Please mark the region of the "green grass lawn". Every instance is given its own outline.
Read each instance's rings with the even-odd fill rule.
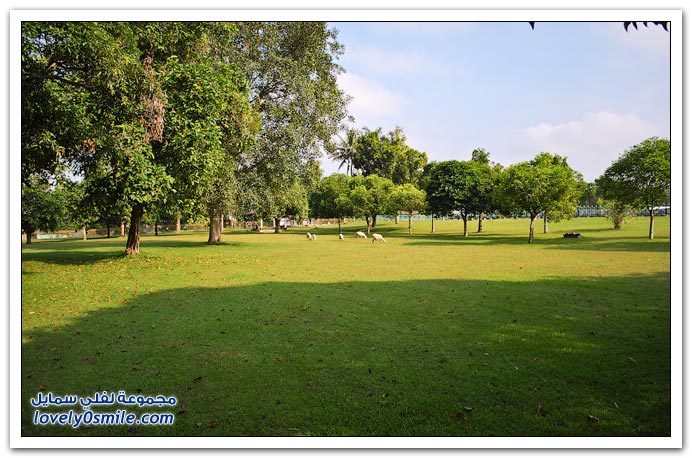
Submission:
[[[38,242],[22,249],[22,436],[669,436],[671,432],[671,342],[670,231],[668,218],[656,219],[656,240],[647,240],[648,219],[636,219],[617,232],[602,218],[584,218],[552,224],[548,234],[537,233],[534,244],[528,245],[528,220],[486,220],[483,233],[461,237],[461,221],[438,221],[433,235],[428,222],[414,221],[414,237],[408,237],[406,224],[386,223],[376,230],[388,240],[386,245],[354,238],[362,223],[344,226],[345,242],[338,241],[336,226],[316,228],[317,242],[307,241],[301,228],[278,234],[260,234],[237,230],[225,233],[220,246],[206,246],[206,233],[142,237],[140,256],[123,257],[124,238]],[[127,407],[128,412],[175,413],[173,426],[34,426],[31,400],[39,393],[82,396],[123,390],[128,394],[176,396],[175,407]],[[581,239],[563,239],[562,232],[581,232]],[[122,406],[96,406],[93,411],[113,412]],[[53,414],[69,408],[53,406],[39,409]]]

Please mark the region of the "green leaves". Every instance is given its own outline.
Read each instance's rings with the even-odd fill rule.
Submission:
[[[653,238],[653,207],[670,202],[671,172],[671,159],[670,140],[652,137],[632,147],[623,153],[596,181],[605,198],[618,202],[620,207],[648,207],[650,211],[651,223],[648,237]]]
[[[468,161],[447,161],[435,164],[430,168],[426,189],[431,210],[439,214],[446,214],[454,210],[459,210],[465,215],[487,211],[492,204],[492,193],[496,180],[495,171],[483,160],[474,160]],[[483,158],[487,160],[487,153]]]
[[[366,129],[354,139],[354,145],[350,158],[353,168],[362,171],[363,175],[378,175],[392,180],[396,184],[411,183],[416,184],[421,176],[423,168],[427,162],[427,155],[406,145],[406,138],[402,128],[397,126],[394,130],[385,135],[380,127],[373,131]]]
[[[515,214],[528,213],[531,219],[531,225],[529,237],[529,244],[533,239],[533,222],[538,215],[546,211],[556,219],[563,217],[570,217],[577,202],[583,191],[584,185],[581,175],[570,168],[566,162],[566,158],[548,153],[541,153],[531,161],[513,165],[502,172],[498,185],[494,193],[494,200],[504,213]]]
[[[27,236],[27,243],[30,243],[30,236],[37,230],[52,232],[64,227],[69,221],[69,217],[67,209],[65,192],[61,188],[51,189],[46,186],[37,185],[35,186],[22,186],[22,192],[21,196],[22,200],[21,221],[22,228]]]
[[[399,185],[395,187],[390,196],[390,200],[389,205],[390,209],[390,213],[395,213],[399,211],[403,211],[409,214],[418,211],[422,211],[426,205],[426,193],[412,185],[407,183],[408,184]]]

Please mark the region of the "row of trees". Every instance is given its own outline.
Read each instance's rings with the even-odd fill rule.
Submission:
[[[365,217],[368,232],[377,225],[377,215],[408,214],[409,235],[412,235],[412,216],[418,212],[429,212],[435,217],[457,211],[464,223],[464,237],[469,235],[468,220],[471,215],[478,218],[478,232],[482,232],[484,214],[491,212],[507,215],[524,215],[530,218],[529,243],[533,241],[535,220],[542,214],[546,233],[548,222],[571,217],[576,205],[607,205],[617,230],[621,226],[623,218],[644,206],[649,208],[651,217],[650,237],[653,237],[654,205],[670,201],[670,146],[667,140],[651,138],[630,149],[594,183],[584,184],[580,174],[569,167],[565,158],[542,152],[532,160],[506,167],[490,162],[488,153],[482,149],[474,150],[470,161],[449,161],[427,164],[417,174],[417,182],[396,184],[392,179],[375,174],[350,176],[342,174],[334,174],[310,185],[298,185],[291,194],[292,202],[283,208],[286,214],[336,218],[339,222],[348,217]],[[83,190],[80,183],[71,182],[52,189],[25,188],[23,212],[23,228],[28,234],[37,228],[50,231],[69,225],[87,227],[83,223],[91,212],[91,221],[110,227],[117,224],[117,217],[99,219],[95,206],[84,208]],[[155,208],[150,213],[149,222],[155,225],[164,215]],[[279,231],[278,219],[274,226]],[[307,193],[299,189],[310,189]],[[319,169],[313,176],[318,177]]]
[[[385,134],[381,129],[347,130],[340,142],[333,142],[347,117],[347,96],[337,87],[336,77],[343,70],[335,63],[342,51],[335,32],[319,22],[249,22],[237,23],[191,22],[26,22],[22,24],[22,226],[29,242],[35,229],[49,230],[67,224],[77,227],[129,225],[126,254],[139,252],[139,232],[146,211],[155,222],[166,214],[189,220],[205,219],[209,227],[209,243],[220,243],[223,214],[244,215],[251,212],[257,217],[278,220],[285,215],[312,216],[365,216],[368,226],[375,226],[378,213],[428,211],[439,215],[458,210],[462,216],[466,236],[468,215],[479,214],[479,231],[483,212],[526,213],[531,219],[530,242],[537,215],[554,220],[569,215],[583,182],[562,157],[544,152],[532,160],[505,168],[491,163],[485,150],[474,150],[471,161],[427,162],[427,155],[408,146],[402,127]],[[670,145],[667,140],[651,139],[631,151],[633,157],[622,170],[613,165],[597,183],[599,191],[622,208],[645,204],[652,209],[651,238],[653,234],[653,207],[670,194]],[[323,152],[340,161],[348,175],[322,181],[318,159]],[[636,156],[634,152],[657,151],[657,160]]]
[[[650,220],[649,239],[654,237],[655,206],[670,203],[670,143],[668,139],[650,138],[627,150],[593,183],[585,183],[581,174],[569,167],[566,157],[542,152],[532,160],[505,167],[491,162],[484,148],[473,151],[471,160],[425,163],[425,153],[418,153],[419,162],[406,162],[404,154],[389,154],[389,160],[372,161],[371,157],[386,157],[382,152],[394,150],[390,145],[397,144],[400,151],[410,150],[403,141],[391,143],[391,139],[404,138],[402,129],[398,128],[387,136],[364,129],[362,134],[349,130],[349,149],[341,148],[336,153],[351,173],[359,171],[363,174],[352,177],[336,174],[323,179],[312,197],[311,210],[313,215],[331,218],[365,217],[368,228],[376,226],[376,214],[409,214],[409,235],[412,231],[411,218],[414,212],[428,212],[435,216],[458,212],[464,223],[464,236],[469,236],[468,219],[471,215],[478,217],[478,232],[482,231],[484,213],[492,212],[507,215],[526,215],[530,221],[528,242],[533,242],[536,219],[542,215],[546,234],[548,222],[572,217],[578,203],[607,205],[616,230],[620,229],[625,215],[638,213],[642,208],[648,209]],[[372,144],[379,145],[379,153],[364,155],[363,151],[378,151]],[[409,170],[405,175],[400,170]]]
[[[534,240],[534,222],[539,215],[554,221],[571,216],[585,186],[581,175],[570,168],[563,157],[543,152],[531,161],[519,163],[506,168],[490,162],[488,153],[482,149],[473,151],[471,160],[435,162],[420,168],[417,182],[396,184],[392,179],[375,174],[351,176],[335,174],[322,180],[311,198],[312,215],[328,218],[365,217],[368,229],[375,226],[377,214],[397,214],[403,212],[409,215],[409,235],[412,231],[412,215],[417,212],[426,212],[439,216],[458,211],[464,223],[464,236],[469,236],[468,219],[473,215],[478,215],[478,231],[482,232],[483,213],[498,212],[508,215],[528,214],[530,218],[529,244]]]

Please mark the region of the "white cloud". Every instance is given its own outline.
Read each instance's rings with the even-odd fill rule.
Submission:
[[[376,82],[368,80],[358,75],[351,73],[339,75],[338,80],[339,87],[347,94],[354,98],[349,105],[349,111],[351,115],[355,117],[357,125],[361,126],[370,125],[382,125],[382,119],[394,116],[398,114],[406,104],[406,99],[402,96],[390,90]]]
[[[571,167],[582,173],[587,181],[592,181],[599,177],[625,150],[652,136],[667,137],[666,127],[658,125],[632,114],[620,114],[609,111],[599,111],[586,114],[580,119],[556,124],[545,122],[525,129],[512,135],[505,143],[504,148],[520,153],[526,158],[512,160],[505,162],[499,161],[507,165],[511,163],[530,159],[540,152],[547,152],[566,156]]]

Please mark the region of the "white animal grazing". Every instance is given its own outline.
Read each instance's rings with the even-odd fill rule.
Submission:
[[[339,233],[339,239],[340,241],[344,241],[344,237],[342,233]]]
[[[312,240],[315,241],[316,241],[317,237],[316,234],[312,234]]]
[[[313,240],[312,238],[312,234],[308,232],[307,231],[306,236],[308,240]]]
[[[386,238],[385,240],[381,234],[374,233],[372,234],[373,242],[380,241],[386,243],[387,243]]]
[[[367,235],[363,232],[361,231],[356,232],[356,234],[357,238],[362,238],[367,239]]]

